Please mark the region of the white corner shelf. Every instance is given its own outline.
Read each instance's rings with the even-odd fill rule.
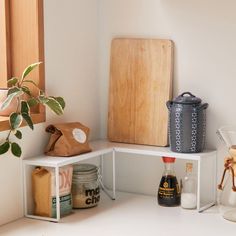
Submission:
[[[151,156],[155,156],[159,158],[163,156],[173,157],[177,159],[191,160],[197,162],[197,168],[198,172],[197,176],[198,182],[197,196],[198,200],[197,205],[197,209],[199,212],[203,211],[216,203],[216,151],[212,150],[205,151],[201,153],[192,153],[186,154],[172,152],[169,147],[161,147],[142,145],[128,144],[112,142],[105,140],[90,141],[92,152],[87,153],[71,157],[52,157],[43,155],[36,157],[28,158],[23,160],[24,188],[24,202],[25,216],[31,218],[54,221],[58,222],[60,220],[59,185],[59,169],[60,167],[76,163],[96,157],[100,157],[100,166],[103,170],[103,156],[106,154],[111,154],[112,161],[113,185],[112,198],[115,199],[115,153],[124,153],[137,154]],[[29,189],[30,175],[27,176],[27,168],[31,167],[34,166],[39,166],[55,168],[56,180],[57,215],[57,218],[40,217],[28,212],[29,206],[32,202],[29,204],[30,198]]]
[[[106,141],[92,141],[94,142],[90,142],[90,147],[92,148],[92,152],[90,152],[70,157],[59,157],[49,156],[43,155],[35,157],[24,159],[23,162],[26,165],[42,166],[49,167],[60,167],[72,164],[95,157],[107,154],[112,152],[113,148],[112,144]]]

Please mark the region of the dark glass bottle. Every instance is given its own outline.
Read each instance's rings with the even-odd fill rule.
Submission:
[[[157,196],[159,205],[168,207],[179,206],[180,204],[180,190],[178,182],[176,176],[175,177],[174,166],[175,158],[163,157],[163,161],[165,165],[165,169],[162,176],[159,187]]]

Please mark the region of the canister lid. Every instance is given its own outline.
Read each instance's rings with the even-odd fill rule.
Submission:
[[[88,164],[75,164],[77,165],[73,165],[73,173],[80,174],[87,174],[93,172],[97,172],[98,169],[96,165]]]
[[[182,104],[200,104],[202,100],[191,93],[189,92],[184,92],[173,100],[173,103]]]

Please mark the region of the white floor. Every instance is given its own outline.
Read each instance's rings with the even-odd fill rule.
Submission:
[[[150,236],[154,235],[163,236],[169,235],[178,236],[189,235],[193,236],[198,235],[208,235],[221,236],[234,235],[236,231],[236,223],[229,222],[223,219],[220,213],[214,208],[207,212],[203,213],[199,213],[196,211],[184,210],[179,207],[171,208],[166,208],[158,206],[155,197],[141,195],[137,195],[125,193],[118,193],[117,200],[113,201],[109,200],[106,196],[102,196],[102,200],[98,207],[84,210],[78,210],[73,214],[63,218],[60,223],[55,223],[28,219],[24,218],[4,226],[0,227],[0,236],[58,236],[62,235],[69,236],[80,236],[84,235],[89,236],[138,236]]]

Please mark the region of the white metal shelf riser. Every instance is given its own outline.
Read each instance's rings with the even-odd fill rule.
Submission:
[[[27,167],[32,166],[30,167],[36,166],[51,167],[55,168],[56,178],[56,197],[59,199],[59,169],[60,167],[76,163],[96,157],[100,157],[100,164],[103,163],[103,156],[106,154],[111,154],[112,162],[112,178],[113,192],[112,198],[115,199],[115,154],[120,153],[139,154],[149,156],[155,156],[159,158],[163,156],[174,157],[178,159],[198,161],[198,189],[197,194],[198,198],[197,209],[200,212],[215,204],[216,200],[216,151],[205,151],[202,153],[192,153],[186,154],[172,152],[168,147],[160,147],[140,145],[110,142],[106,140],[98,140],[90,143],[91,147],[93,151],[91,152],[71,157],[49,157],[44,155],[23,160],[24,188],[25,216],[36,219],[54,221],[60,221],[60,209],[59,200],[57,202],[57,218],[52,218],[36,216],[28,213],[28,190],[26,174]],[[209,191],[206,197],[206,189]],[[130,156],[135,158],[135,154]],[[208,177],[208,181],[206,181],[206,177]]]

